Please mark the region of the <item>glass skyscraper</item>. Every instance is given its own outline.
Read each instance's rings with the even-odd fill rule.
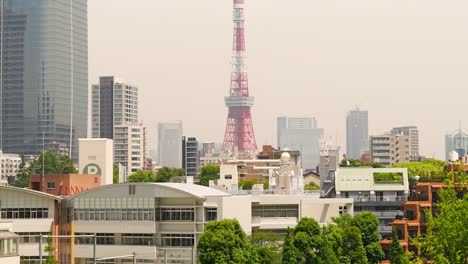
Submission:
[[[53,145],[58,145],[76,161],[78,150],[78,138],[87,137],[88,81],[87,17],[87,0],[0,0],[0,77],[0,116],[1,120],[0,135],[0,148],[5,152],[23,154],[37,154]]]
[[[369,150],[368,122],[368,111],[362,111],[357,108],[348,112],[346,122],[347,131],[346,129],[347,137],[347,159],[361,159],[362,154]]]

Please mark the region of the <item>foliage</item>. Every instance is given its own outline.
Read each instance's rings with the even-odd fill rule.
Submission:
[[[342,246],[343,254],[351,263],[360,263],[364,264],[368,263],[365,249],[363,245],[362,237],[359,228],[354,226],[346,227],[343,231],[343,242]]]
[[[200,185],[209,186],[209,181],[212,180],[219,179],[220,167],[219,165],[215,164],[209,164],[200,168],[200,173],[199,177],[200,177],[199,183]]]
[[[27,188],[29,185],[29,178],[31,174],[31,170],[30,166],[26,166],[26,164],[24,160],[24,156],[21,156],[21,162],[19,166],[18,174],[17,175],[17,179],[13,185],[16,187],[23,188]]]
[[[119,167],[115,165],[113,167],[113,184],[118,184],[119,182]]]
[[[205,231],[201,236],[198,245],[199,259],[200,263],[207,264],[217,264],[219,263],[234,264],[240,263],[249,264],[259,263],[259,258],[257,252],[250,243],[237,220],[229,219],[211,222],[205,227]]]
[[[282,263],[287,264],[294,264],[303,263],[304,261],[301,256],[299,249],[297,249],[294,245],[294,243],[293,230],[288,227],[287,232],[283,246],[282,259]]]
[[[52,254],[55,249],[52,242],[52,237],[50,236],[48,236],[47,240],[47,244],[44,248],[44,250],[47,254],[48,252],[48,257],[46,259],[44,263],[47,264],[58,264],[58,262]]]
[[[446,170],[448,164],[447,162],[433,159],[429,159],[421,162],[415,162],[399,163],[392,166],[394,168],[408,168],[408,176],[412,179],[416,176],[420,176],[419,182],[427,182],[436,181],[441,182],[445,180],[447,175]],[[409,181],[414,182],[413,180]]]
[[[315,190],[320,190],[320,186],[318,185],[314,182],[311,182],[305,185],[304,186],[304,190],[312,191]]]
[[[155,182],[156,180],[156,176],[153,171],[144,171],[140,170],[132,174],[128,177],[128,182]]]
[[[370,263],[377,263],[385,257],[384,253],[382,249],[379,244],[379,234],[378,230],[379,222],[378,218],[372,213],[367,211],[365,211],[356,215],[352,220],[353,225],[359,228],[362,238],[363,245],[365,248],[367,259]]]
[[[242,188],[242,190],[252,190],[253,185],[258,184],[263,184],[263,188],[268,190],[269,184],[267,180],[261,180],[257,179],[253,178],[255,179],[243,180],[239,180],[238,183],[239,188]]]
[[[394,228],[392,231],[392,240],[390,252],[390,263],[393,264],[406,264],[410,263],[408,258],[405,255],[405,254],[404,250],[400,244],[397,232]]]
[[[373,178],[374,178],[374,182],[378,184],[379,183],[403,183],[403,177],[402,173],[392,173],[382,172],[380,173],[374,173]]]
[[[349,159],[343,159],[340,164],[340,167],[366,167],[379,168],[383,168],[383,166],[381,163],[377,162],[366,163],[359,161],[361,160]]]
[[[462,200],[457,197],[457,191],[466,191],[466,182],[456,190],[450,182],[448,188],[439,190],[437,194],[440,200],[435,208],[435,216],[430,211],[426,211],[427,220],[427,234],[419,237],[413,241],[423,252],[427,257],[437,263],[444,263],[458,264],[467,263],[468,259],[468,197],[467,193]]]
[[[33,161],[31,165],[31,169],[33,174],[42,174],[43,171],[45,175],[46,174],[62,174],[77,173],[77,171],[73,164],[73,163],[69,157],[65,155],[61,156],[56,156],[53,152],[49,151],[44,151],[46,152],[41,153],[39,157]],[[44,171],[42,166],[44,165]],[[44,164],[42,163],[44,159]]]
[[[281,257],[282,247],[281,243],[278,242],[282,240],[280,235],[270,232],[254,232],[250,238],[250,242],[257,252],[259,259],[259,263],[272,264],[277,264],[281,263]]]
[[[169,182],[172,177],[183,176],[185,175],[185,173],[184,169],[179,168],[175,168],[163,167],[157,171],[156,176],[156,182]]]

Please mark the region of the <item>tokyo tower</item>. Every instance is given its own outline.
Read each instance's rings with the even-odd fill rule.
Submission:
[[[229,96],[225,97],[225,104],[228,109],[228,114],[222,151],[229,153],[244,153],[257,154],[257,149],[251,115],[251,108],[254,104],[254,97],[249,96],[248,82],[248,78],[245,66],[245,52],[244,19],[244,0],[234,0],[233,22],[234,26],[232,58],[232,69]]]

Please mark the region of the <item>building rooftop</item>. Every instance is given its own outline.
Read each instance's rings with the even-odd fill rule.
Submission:
[[[57,200],[61,200],[62,198],[58,196],[57,196],[42,192],[29,189],[25,188],[21,188],[9,186],[0,186],[0,191],[5,190],[9,190],[23,192],[38,195],[53,199]]]

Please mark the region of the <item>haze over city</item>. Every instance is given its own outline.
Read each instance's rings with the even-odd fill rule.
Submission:
[[[251,96],[255,96],[255,105],[252,110],[257,145],[270,144],[276,145],[275,131],[277,115],[304,116],[315,116],[326,135],[335,137],[345,152],[345,114],[356,105],[369,111],[369,134],[382,133],[394,126],[405,125],[416,125],[420,128],[421,154],[429,157],[444,158],[444,133],[457,129],[459,120],[468,121],[459,111],[467,94],[468,73],[468,3],[464,1],[373,1],[369,0],[347,1],[275,1],[259,0],[247,2],[246,10],[247,63]],[[115,75],[139,86],[141,96],[140,117],[149,128],[150,149],[155,148],[155,129],[157,121],[180,120],[184,121],[184,134],[195,134],[202,140],[222,142],[227,110],[222,99],[228,94],[232,43],[232,2],[216,0],[196,1],[191,0],[159,1],[141,0],[130,6],[123,0],[89,1],[89,51],[89,83],[96,83],[100,75]]]

